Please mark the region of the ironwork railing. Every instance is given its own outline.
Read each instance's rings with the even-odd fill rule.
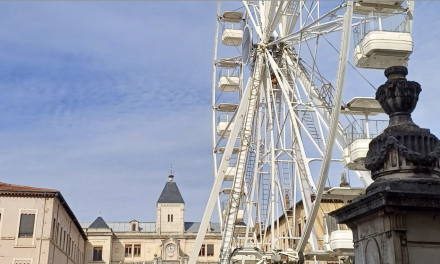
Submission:
[[[239,71],[240,71],[238,67],[236,68],[224,68],[220,69],[218,76],[219,80],[222,77],[239,77]]]
[[[382,133],[384,129],[388,126],[388,120],[368,120],[368,130],[367,127],[367,119],[360,119],[355,121],[345,128],[344,135],[346,139],[347,145],[351,144],[353,142],[358,139],[362,139],[373,138],[377,136]]]
[[[410,33],[409,24],[409,19],[406,13],[387,13],[371,12],[353,29],[354,41],[354,46],[357,46],[364,38],[369,32],[374,31],[399,32],[406,33]]]

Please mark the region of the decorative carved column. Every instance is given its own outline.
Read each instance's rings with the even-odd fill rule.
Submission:
[[[350,204],[330,213],[340,223],[346,224],[352,229],[355,249],[355,264],[425,264],[440,263],[440,169],[439,165],[440,147],[438,138],[429,132],[431,130],[421,128],[412,121],[411,115],[417,104],[422,87],[417,82],[407,81],[406,76],[408,72],[407,68],[402,66],[394,66],[385,70],[385,76],[389,79],[377,89],[376,98],[390,118],[389,125],[384,132],[371,141],[365,163],[366,168],[371,171],[374,183],[369,186],[365,194],[359,197]],[[436,119],[435,109],[432,109],[434,122]]]

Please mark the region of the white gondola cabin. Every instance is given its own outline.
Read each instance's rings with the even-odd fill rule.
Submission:
[[[221,19],[223,23],[222,44],[228,46],[237,46],[241,45],[243,36],[243,13],[239,12],[225,11]]]
[[[358,119],[351,123],[345,130],[346,146],[343,151],[343,163],[344,167],[353,170],[365,171],[366,170],[364,162],[369,148],[369,144],[372,138],[376,137],[379,134],[388,126],[388,120],[369,120],[369,116],[376,115],[382,113],[384,113],[382,108],[376,99],[364,97],[355,97],[346,104],[341,112],[342,114],[359,115],[364,115],[366,119]]]
[[[221,112],[217,119],[217,134],[218,136],[222,136],[225,138],[229,137],[230,134],[232,130],[234,124],[232,120],[234,113],[226,112],[222,113]]]
[[[391,66],[402,65],[406,65],[413,50],[413,43],[410,31],[410,25],[408,17],[404,13],[396,14],[374,12],[370,12],[354,30],[355,46],[353,57],[356,67],[362,68],[385,69]]]
[[[405,1],[358,1],[354,3],[354,7],[353,12],[355,14],[363,15],[367,15],[371,12],[389,13],[402,12],[406,11],[406,8],[402,7],[402,3]]]
[[[353,235],[351,230],[344,224],[338,224],[335,218],[325,213],[324,218],[324,237],[323,242],[324,250],[328,253],[337,253],[337,255],[354,256],[354,252]],[[365,188],[338,187],[334,187],[324,192],[323,197],[330,199],[342,199],[344,202],[344,204],[358,197],[365,192]]]
[[[239,89],[240,81],[239,72],[239,68],[222,68],[219,72],[219,76],[218,87],[219,91],[224,92],[234,92],[238,90]]]
[[[324,215],[325,232],[323,242],[324,250],[327,252],[335,252],[339,255],[354,256],[354,249],[353,236],[352,232],[346,225],[342,224],[337,224],[335,219],[328,215]]]

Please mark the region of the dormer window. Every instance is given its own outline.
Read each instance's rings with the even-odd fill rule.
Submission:
[[[135,220],[132,220],[130,223],[130,232],[138,232],[139,230],[139,222]]]

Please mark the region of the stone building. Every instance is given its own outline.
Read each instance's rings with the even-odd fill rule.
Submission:
[[[330,224],[329,213],[342,207],[349,202],[355,197],[364,192],[365,188],[332,187],[334,188],[325,188],[324,197],[321,201],[319,209],[319,213],[314,224],[314,229],[317,239],[317,248],[314,252],[309,242],[304,251],[304,255],[305,263],[315,263],[315,259],[321,263],[330,264],[338,264],[339,260],[338,256],[339,252],[335,252],[327,245],[330,243],[328,234],[329,230],[328,225]],[[298,201],[294,207],[286,208],[286,214],[282,214],[278,219],[278,223],[275,224],[273,230],[276,239],[277,237],[281,238],[275,242],[277,248],[283,251],[288,251],[289,249],[295,249],[299,240],[289,238],[289,228],[291,228],[294,237],[298,238],[302,236],[307,219],[305,209],[302,201]],[[265,231],[261,229],[261,234],[258,238],[260,243],[263,242],[265,251],[267,251],[271,242],[271,235],[272,229],[269,225]],[[351,236],[351,232],[346,225],[339,225],[338,229],[347,230]],[[351,251],[346,255],[351,255],[355,252],[352,246]],[[312,195],[312,200],[315,198]]]
[[[184,222],[184,215],[185,203],[172,174],[170,175],[157,202],[155,222],[143,222],[135,220],[128,222],[117,222],[105,221],[102,217],[98,217],[94,222],[82,222],[81,225],[84,229],[88,239],[85,252],[85,264],[100,263],[150,263],[159,264],[163,263],[176,264],[185,264],[192,249],[200,224],[199,222]],[[221,236],[219,224],[211,223],[198,259],[199,263],[217,262],[219,256],[221,240]]]
[[[0,182],[0,264],[7,264],[83,264],[85,248],[85,242],[87,238],[73,213],[63,197],[58,190],[16,185],[4,183]]]

